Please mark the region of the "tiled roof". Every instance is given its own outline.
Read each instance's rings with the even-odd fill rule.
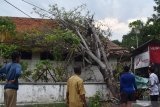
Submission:
[[[106,45],[109,50],[119,50],[124,49],[124,48],[114,43],[108,39],[106,39],[107,43]]]
[[[128,56],[129,55],[129,51],[125,48],[118,45],[114,43],[107,38],[105,38],[105,43],[104,41],[105,47],[105,49],[108,49],[106,50],[108,54],[109,53],[111,55],[116,55],[120,56],[123,55],[127,55]]]
[[[34,29],[41,30],[45,30],[47,28],[48,29],[52,28],[56,26],[56,22],[53,20],[49,19],[45,19],[31,18],[16,17],[10,17],[12,21],[16,24],[16,31],[20,32],[25,31],[29,31]]]
[[[17,32],[21,32],[30,31],[35,29],[40,31],[44,31],[49,30],[54,28],[58,25],[55,20],[47,19],[30,18],[17,17],[8,17],[14,22],[16,26],[16,30]],[[106,50],[107,48],[107,53],[109,52],[110,54],[115,55],[120,55],[126,53],[128,54],[129,52],[128,50],[124,48],[119,46],[112,42],[108,39],[107,38],[103,38],[104,41],[103,42],[105,45]]]

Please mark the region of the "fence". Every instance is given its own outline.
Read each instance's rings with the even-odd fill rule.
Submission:
[[[63,102],[65,101],[66,91],[66,83],[60,82],[58,83],[21,83],[19,86],[19,88],[17,98],[17,103],[22,104],[33,104],[31,103],[45,104],[57,102]],[[95,83],[86,83],[84,84],[86,92],[86,97],[90,97],[94,95],[95,95],[96,91],[98,91],[102,92],[104,96],[103,97],[103,98],[107,97],[105,96],[107,93],[107,88],[105,83],[99,83],[93,82]],[[4,84],[0,84],[0,103],[1,105],[4,101]]]

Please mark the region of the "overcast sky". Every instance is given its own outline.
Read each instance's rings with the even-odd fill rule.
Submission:
[[[117,39],[121,41],[122,40],[122,36],[128,32],[129,31],[128,24],[128,23],[137,19],[142,19],[140,20],[146,21],[148,16],[149,18],[153,13],[154,0],[25,0],[36,5],[42,8],[47,9],[49,4],[53,4],[55,3],[59,5],[57,6],[64,7],[67,9],[71,9],[77,6],[82,4],[86,4],[87,5],[87,9],[91,11],[91,12],[95,14],[95,19],[101,21],[112,29],[112,36],[110,39],[114,40]],[[28,17],[25,15],[8,4],[3,0],[0,0],[0,16],[5,16],[24,17]],[[33,17],[37,18],[39,16],[34,13],[33,12],[32,6],[25,3],[21,0],[6,0],[13,4],[17,7],[24,11],[26,13]],[[105,27],[102,28],[105,29]]]

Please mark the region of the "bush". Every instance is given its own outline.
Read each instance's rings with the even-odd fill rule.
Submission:
[[[101,107],[100,98],[101,100],[101,92],[97,91],[95,95],[94,96],[89,98],[89,107]]]

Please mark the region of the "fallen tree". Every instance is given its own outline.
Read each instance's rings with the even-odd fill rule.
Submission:
[[[84,57],[82,58],[91,64],[93,63],[91,62],[96,62],[96,63],[99,68],[99,70],[103,76],[104,80],[106,83],[109,90],[111,94],[109,95],[116,97],[117,97],[118,93],[117,95],[118,89],[117,84],[112,74],[111,68],[107,58],[107,49],[105,48],[103,43],[102,40],[107,39],[103,36],[105,35],[109,36],[111,33],[109,27],[107,31],[104,31],[102,30],[98,27],[96,27],[96,22],[94,19],[94,15],[91,15],[89,11],[85,11],[85,5],[78,6],[78,7],[72,10],[67,11],[63,8],[60,9],[57,5],[58,4],[52,5],[50,5],[50,9],[47,11],[32,4],[34,7],[34,11],[38,14],[43,18],[49,18],[57,22],[60,28],[61,29],[65,30],[69,30],[71,31],[80,38],[81,41],[78,48],[76,49],[82,53],[88,54],[87,55],[91,58]]]

